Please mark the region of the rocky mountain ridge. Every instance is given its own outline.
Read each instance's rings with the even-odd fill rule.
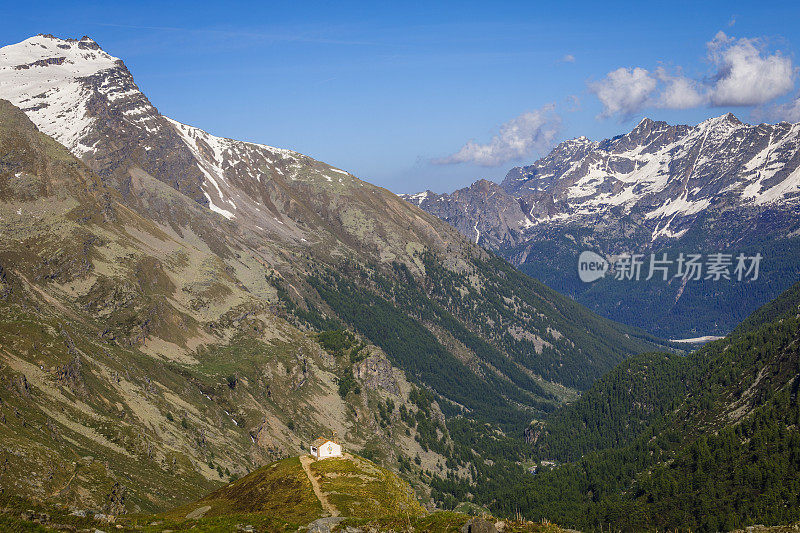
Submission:
[[[681,311],[674,311],[667,328],[636,320],[632,308],[643,303],[638,297],[630,305],[617,302],[617,290],[604,281],[592,286],[581,284],[576,276],[577,255],[583,250],[593,250],[609,258],[621,254],[647,254],[665,250],[708,253],[759,248],[766,252],[779,241],[793,238],[800,224],[796,206],[800,200],[800,124],[747,125],[729,113],[694,126],[676,125],[644,119],[630,133],[601,141],[591,141],[583,137],[563,142],[544,157],[530,165],[511,169],[500,185],[482,180],[450,194],[422,193],[403,197],[453,225],[465,236],[501,254],[525,272],[574,297],[604,315],[668,336],[692,336],[692,325],[679,326],[676,322],[690,319]],[[696,334],[720,334],[730,330],[747,313],[794,282],[798,273],[772,254],[764,272],[772,287],[754,290],[758,295],[744,313],[714,319],[696,326]],[[678,307],[680,298],[692,295],[673,284],[655,290]]]
[[[630,133],[598,142],[582,137],[562,142],[545,157],[530,165],[511,169],[499,186],[483,180],[451,194],[438,194],[428,191],[403,197],[431,212],[439,211],[458,220],[457,207],[449,209],[436,204],[452,204],[464,210],[493,197],[495,208],[484,209],[484,216],[495,225],[478,222],[478,228],[457,222],[459,229],[470,237],[500,244],[520,244],[537,227],[605,217],[631,216],[641,225],[651,229],[651,241],[681,238],[698,213],[713,205],[727,204],[754,207],[796,202],[800,197],[800,124],[746,125],[729,113],[694,126],[674,126],[645,118]],[[502,217],[502,226],[492,219],[499,211],[512,212],[512,216]]]

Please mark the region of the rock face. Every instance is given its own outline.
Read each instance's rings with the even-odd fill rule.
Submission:
[[[481,518],[473,518],[463,525],[460,532],[465,533],[497,533],[497,529],[493,523]]]
[[[669,337],[724,333],[758,306],[790,285],[799,271],[789,265],[785,251],[794,250],[800,219],[797,208],[800,197],[800,124],[747,125],[729,113],[694,126],[672,125],[645,119],[629,133],[595,143],[583,137],[561,143],[550,154],[530,165],[511,169],[500,186],[482,181],[450,194],[421,193],[404,198],[450,223],[465,236],[503,255],[522,270],[573,296],[605,315]],[[646,289],[635,286],[624,289],[640,295],[620,302],[620,286],[604,281],[590,286],[577,282],[577,255],[586,248],[607,256],[684,249],[690,253],[739,252],[773,252],[764,262],[761,276],[746,290],[732,284],[710,287],[672,283]],[[719,312],[692,323],[688,314],[698,300],[723,294],[738,301],[735,312]],[[641,313],[648,296],[669,304]]]
[[[530,224],[523,209],[523,205],[513,196],[509,194],[499,185],[487,180],[479,180],[470,186],[456,191],[449,195],[437,195],[429,191],[415,195],[406,195],[405,198],[451,224],[474,242],[494,249],[507,245],[514,244]]]
[[[390,362],[383,353],[377,352],[370,355],[360,363],[354,366],[354,373],[355,377],[364,382],[365,386],[372,389],[386,391],[396,396],[400,394],[400,390],[393,373],[393,369]]]

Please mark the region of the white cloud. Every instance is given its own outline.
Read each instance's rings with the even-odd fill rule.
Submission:
[[[798,97],[786,103],[774,106],[767,114],[771,117],[777,120],[783,120],[795,123],[800,122],[800,97]]]
[[[570,63],[574,63],[576,60],[575,56],[571,54],[567,54],[562,57],[561,61],[564,62]]]
[[[787,93],[793,89],[796,70],[790,58],[782,55],[780,51],[768,54],[759,39],[733,38],[720,31],[713,40],[707,43],[709,60],[715,66],[716,70],[710,94],[711,104],[717,106],[741,106],[760,105]]]
[[[589,89],[596,95],[603,105],[603,111],[597,118],[608,118],[615,115],[619,115],[623,118],[627,118],[642,109],[657,86],[657,81],[648,70],[639,67],[633,68],[626,68],[622,67],[608,73],[601,81],[589,83]]]
[[[655,107],[673,109],[686,109],[704,106],[755,106],[764,104],[791,91],[798,71],[790,58],[777,51],[769,51],[761,39],[733,38],[720,31],[707,45],[707,58],[713,72],[706,78],[701,80],[685,76],[679,66],[673,75],[661,66],[652,72],[640,67],[620,68],[610,72],[602,80],[587,84],[600,101],[604,109],[598,118],[608,118],[616,115],[624,120],[647,107]],[[791,115],[786,106],[776,106]]]
[[[707,97],[704,90],[697,81],[691,79],[681,74],[680,72],[676,75],[670,75],[663,67],[659,67],[656,71],[656,76],[663,85],[663,89],[655,103],[656,106],[669,109],[687,109],[701,106],[707,102]]]
[[[555,105],[547,105],[538,110],[525,113],[503,124],[498,134],[493,137],[488,144],[479,144],[470,139],[460,150],[450,156],[433,160],[434,164],[447,164],[470,163],[489,167],[501,165],[509,161],[522,159],[549,148],[554,142],[561,128],[561,118],[554,110]]]

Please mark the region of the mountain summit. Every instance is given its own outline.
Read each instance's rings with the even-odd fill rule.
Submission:
[[[98,120],[90,108],[94,88],[110,102],[142,94],[123,80],[132,83],[132,79],[120,80],[120,76],[131,78],[122,61],[104,52],[96,42],[86,36],[81,39],[60,39],[53,36],[40,34],[15,45],[11,45],[0,49],[0,86],[3,96],[26,112],[42,131],[56,140],[78,155],[82,155],[94,149],[89,142],[91,126]],[[104,82],[93,84],[88,80],[98,76],[104,78]],[[115,78],[118,83],[111,83]]]
[[[675,126],[645,119],[628,134],[595,143],[569,141],[560,145],[548,156],[528,166],[511,169],[502,185],[508,193],[525,200],[537,191],[551,195],[559,208],[553,216],[536,216],[535,209],[527,211],[531,223],[545,223],[559,215],[570,218],[615,211],[621,213],[639,213],[645,223],[653,226],[652,238],[668,238],[681,230],[685,218],[724,198],[733,202],[758,205],[789,201],[800,196],[800,161],[796,156],[800,142],[800,125],[782,124],[753,126],[742,123],[731,113],[704,121],[695,127]],[[586,150],[565,153],[577,144]]]

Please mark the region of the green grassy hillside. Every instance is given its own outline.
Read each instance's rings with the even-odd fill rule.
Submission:
[[[341,516],[368,518],[391,516],[418,516],[426,513],[416,498],[410,486],[389,470],[384,469],[361,457],[346,454],[343,458],[333,458],[312,462],[309,468],[318,482],[322,492]]]
[[[207,518],[240,514],[264,514],[297,524],[304,524],[326,516],[343,516],[359,518],[373,518],[387,516],[417,516],[425,513],[409,485],[393,473],[361,457],[346,454],[341,458],[332,458],[316,461],[309,456],[287,458],[260,468],[241,479],[211,493],[196,502],[167,513],[169,518]]]
[[[166,513],[167,517],[176,519],[193,518],[208,518],[241,514],[265,514],[283,519],[289,522],[300,524],[308,523],[325,515],[321,504],[315,495],[311,484],[298,458],[294,457],[281,460],[262,467],[242,478],[213,492],[197,501]]]

